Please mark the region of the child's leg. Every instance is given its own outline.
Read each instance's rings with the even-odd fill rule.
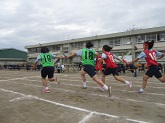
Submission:
[[[80,73],[83,83],[83,88],[87,88],[86,81],[85,73],[86,75],[86,73],[82,68]]]
[[[54,81],[58,82],[59,85],[60,83],[61,82],[57,81],[57,77],[54,77],[54,67],[50,67],[52,68],[49,68],[48,79],[50,82]]]
[[[105,85],[105,79],[106,75],[102,74],[102,81]]]
[[[129,87],[131,91],[132,86],[132,82],[130,82],[124,79],[117,75],[114,75],[114,77],[116,80],[121,82],[124,83],[129,86]]]
[[[42,82],[44,87],[45,87],[46,90],[48,90],[48,88],[46,78],[42,78]]]
[[[149,77],[150,76],[144,75],[143,79],[142,88],[141,87],[138,91],[138,93],[144,93],[144,90],[147,84],[147,79],[148,81]]]
[[[148,81],[149,77],[150,76],[144,75],[143,79],[142,88],[144,90],[147,84],[147,79]]]
[[[123,82],[121,83],[126,83],[126,80],[117,75],[114,75],[114,78],[118,81]]]
[[[48,79],[50,82],[55,81],[57,81],[57,77],[51,77],[53,78],[48,78]]]
[[[165,81],[165,77],[160,77],[162,78],[157,78],[160,82],[164,83]]]
[[[86,72],[82,69],[80,73],[81,77],[84,83],[85,81],[86,83],[86,77],[85,76]]]
[[[103,83],[97,76],[98,75],[94,75],[92,78],[95,82],[99,84],[104,90],[108,91],[108,86]]]

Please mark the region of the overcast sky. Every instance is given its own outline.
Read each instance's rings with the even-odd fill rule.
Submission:
[[[134,27],[137,28],[148,28],[161,26],[165,26],[165,0],[0,0],[0,49],[5,48],[14,48],[26,51],[23,46],[51,42],[60,41],[70,39],[88,37],[90,36],[106,34],[125,31]]]

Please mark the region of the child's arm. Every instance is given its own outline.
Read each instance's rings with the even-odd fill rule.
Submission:
[[[115,58],[121,62],[125,63],[125,60],[121,60],[121,59],[117,57]]]
[[[55,56],[55,58],[63,58],[65,57],[59,56]]]
[[[133,63],[138,61],[140,59],[138,58],[137,58],[132,61],[127,63],[129,64],[133,64]]]
[[[165,55],[165,54],[163,54],[159,57],[157,58],[160,59],[164,57]]]
[[[100,54],[96,52],[95,53],[95,54],[98,58],[100,55]]]
[[[74,51],[73,53],[68,56],[65,57],[68,58],[73,57],[77,55]]]

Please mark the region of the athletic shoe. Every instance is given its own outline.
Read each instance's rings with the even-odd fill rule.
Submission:
[[[43,92],[48,93],[49,93],[49,90],[43,89]]]
[[[108,91],[107,91],[109,95],[110,98],[112,95],[112,89],[110,85],[108,88]]]
[[[87,89],[87,87],[82,86],[81,89]]]
[[[137,93],[144,94],[144,90],[140,89],[137,91]]]
[[[128,84],[130,91],[132,87],[132,82],[130,80],[129,84],[130,82],[129,86]]]

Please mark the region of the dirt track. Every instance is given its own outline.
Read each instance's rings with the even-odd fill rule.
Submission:
[[[142,75],[141,77],[138,73],[138,77],[129,77],[130,74],[120,75],[124,78],[133,81],[133,86],[132,91],[128,91],[128,87],[120,82],[116,82],[112,76],[106,77],[106,84],[112,86],[113,92],[113,97],[108,97],[108,92],[103,92],[97,88],[97,85],[87,76],[87,82],[88,89],[81,89],[81,81],[82,81],[78,72],[74,73],[62,73],[56,74],[60,80],[61,84],[59,85],[55,83],[48,83],[50,88],[50,93],[43,93],[42,90],[43,88],[40,77],[40,72],[34,71],[14,71],[0,70],[0,123],[63,123],[139,123],[143,123],[147,122],[152,123],[165,123],[165,83],[160,82],[154,78],[150,79],[144,94],[138,94],[134,92],[141,87]]]

